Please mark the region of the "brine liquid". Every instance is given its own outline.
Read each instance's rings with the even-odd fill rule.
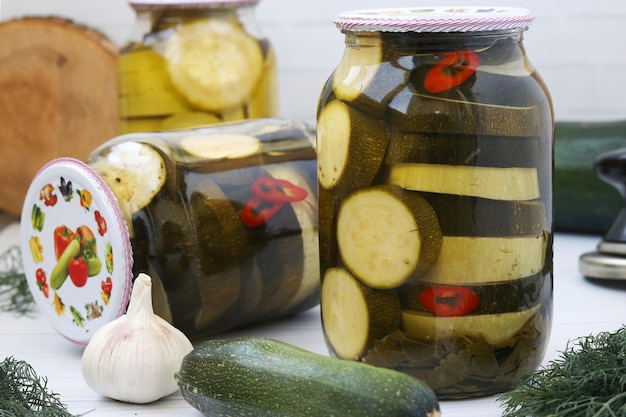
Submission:
[[[344,270],[366,288],[366,300],[380,293],[401,307],[376,310],[399,317],[371,321],[368,316],[352,319],[371,323],[366,341],[356,360],[395,369],[425,380],[441,398],[459,398],[491,394],[507,390],[541,363],[551,327],[552,297],[552,122],[550,102],[541,79],[529,69],[518,39],[503,36],[492,44],[476,48],[474,58],[481,62],[466,78],[457,76],[469,59],[450,60],[452,68],[439,65],[445,58],[470,48],[460,44],[449,50],[412,53],[397,40],[351,40],[359,46],[359,59],[349,63],[355,52],[349,50],[323,92],[319,112],[322,125],[318,125],[321,275],[323,295],[324,277],[329,271]],[[342,234],[367,235],[363,230],[337,228],[347,198],[369,190],[391,190],[406,202],[424,198],[436,214],[438,235],[420,235],[420,250],[436,252],[436,259],[424,257],[402,283],[391,288],[372,286],[352,254],[355,249]],[[326,166],[338,160],[326,157],[347,140],[345,166]],[[338,357],[345,340],[325,331],[329,352]],[[380,228],[368,238],[385,246],[393,233]],[[350,121],[346,135],[332,128],[348,117]],[[362,208],[370,211],[371,225],[378,225],[376,206]],[[322,312],[335,308],[322,296]],[[328,314],[341,314],[341,307]],[[431,76],[430,90],[424,85]],[[405,233],[421,233],[417,228]],[[419,213],[413,213],[419,225]],[[323,323],[326,331],[331,323]]]

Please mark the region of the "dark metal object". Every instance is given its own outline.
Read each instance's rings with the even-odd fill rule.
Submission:
[[[594,164],[596,175],[603,181],[615,187],[622,197],[622,207],[614,222],[597,247],[597,251],[581,255],[579,261],[579,269],[582,274],[589,278],[626,280],[626,148],[622,148],[602,154],[596,159]]]

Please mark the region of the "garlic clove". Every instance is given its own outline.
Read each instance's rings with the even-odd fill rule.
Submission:
[[[81,361],[81,369],[84,380],[91,389],[100,394],[120,401],[141,404],[152,402],[178,391],[178,386],[174,378],[174,373],[179,370],[183,357],[193,349],[193,345],[185,335],[153,312],[151,288],[151,278],[145,274],[139,274],[134,283],[128,308],[126,314],[100,328],[92,337],[83,354]]]

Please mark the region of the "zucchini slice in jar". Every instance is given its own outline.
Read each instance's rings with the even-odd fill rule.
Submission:
[[[321,313],[326,337],[335,354],[342,359],[358,360],[373,344],[377,340],[389,334],[398,329],[400,321],[400,302],[397,293],[392,290],[376,290],[366,287],[347,271],[340,268],[329,268],[322,279],[321,296]]]
[[[268,165],[264,168],[275,178],[288,181],[292,184],[306,191],[306,198],[301,201],[295,201],[290,204],[300,225],[300,233],[302,238],[304,255],[301,280],[297,291],[292,295],[290,300],[281,310],[288,311],[303,302],[319,288],[320,276],[318,222],[317,196],[313,189],[314,184],[309,184],[294,163]]]
[[[165,46],[165,55],[167,62],[167,68],[174,86],[192,103],[202,109],[214,112],[218,112],[241,105],[249,97],[259,82],[263,69],[264,56],[258,41],[247,33],[243,27],[235,20],[215,19],[205,19],[205,20],[184,24],[174,33]]]
[[[401,90],[389,104],[391,125],[395,126],[397,131],[410,132],[469,134],[496,136],[535,137],[544,137],[548,120],[543,115],[543,109],[536,106],[517,107],[487,104],[451,99],[442,98],[419,93],[408,87]]]
[[[385,160],[385,164],[408,163],[425,163],[453,165],[500,167],[534,167],[542,159],[540,138],[534,137],[492,136],[466,134],[468,135],[442,133],[397,132],[392,135]]]
[[[403,163],[392,165],[389,169],[389,174],[387,182],[398,185],[407,190],[487,198],[499,200],[531,200],[540,198],[538,173],[536,168],[526,168],[522,167],[502,168],[467,166],[453,166],[437,164],[417,163]]]
[[[546,244],[545,234],[537,236],[501,237],[461,237],[443,236],[438,262],[419,279],[430,282],[462,285],[509,281],[536,274],[542,271],[544,264]]]
[[[107,154],[98,159],[88,162],[93,169],[104,179],[118,199],[119,204],[123,207],[124,212],[131,216],[150,203],[154,197],[164,185],[166,180],[166,172],[165,163],[157,151],[147,144],[128,141],[113,146]]]
[[[443,236],[507,237],[517,237],[523,235],[537,236],[547,229],[547,218],[544,203],[540,200],[525,200],[521,201],[499,200],[446,194],[430,193],[420,193],[431,205],[437,214]]]
[[[432,340],[452,338],[459,336],[481,337],[488,343],[494,345],[507,345],[512,339],[539,310],[540,304],[525,310],[507,313],[445,317],[437,317],[433,315],[407,310],[402,311],[402,329],[411,337],[422,340]]]
[[[404,190],[394,185],[384,185],[358,190],[347,197],[340,206],[337,222],[337,239],[340,255],[347,268],[362,282],[371,287],[379,289],[397,288],[409,279],[422,273],[437,261],[441,245],[441,233],[437,217],[431,206],[419,194]]]
[[[225,159],[236,159],[246,157],[258,153],[261,149],[261,143],[259,139],[253,136],[244,134],[195,134],[181,137],[179,144],[182,149],[189,154],[190,158],[198,157],[202,160],[206,159],[210,160]]]
[[[324,107],[318,116],[317,131],[318,175],[320,186],[327,189],[332,189],[341,185],[348,190],[352,190],[370,185],[378,172],[383,161],[389,139],[389,132],[385,122],[360,112],[338,100],[334,100]]]
[[[386,105],[400,89],[406,85],[411,73],[409,69],[404,68],[396,62],[400,57],[391,56],[390,52],[386,50],[379,37],[373,35],[366,38],[361,38],[359,48],[346,48],[343,58],[333,73],[329,82],[336,98],[351,103],[357,106],[377,110],[382,114]],[[403,57],[412,61],[412,57]]]
[[[199,252],[196,258],[191,261],[201,300],[200,310],[195,318],[195,326],[198,332],[211,325],[220,315],[237,302],[239,296],[241,283],[240,274],[240,267],[237,257],[239,249],[247,245],[248,240],[238,215],[234,208],[218,186],[207,178],[200,178],[194,179],[190,176],[188,185],[195,185],[197,190],[190,198],[190,203],[194,213],[196,227],[195,236]]]

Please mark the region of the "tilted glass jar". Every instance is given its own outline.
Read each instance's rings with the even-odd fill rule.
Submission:
[[[130,4],[136,12],[135,27],[130,39],[120,52],[118,67],[120,133],[153,131],[192,127],[251,118],[273,117],[277,115],[277,69],[274,49],[257,24],[255,10],[259,0],[224,0],[218,1],[184,0],[130,0]]]
[[[359,10],[340,15],[335,22],[345,35],[345,53],[322,91],[318,110],[317,139],[320,219],[321,307],[325,338],[331,355],[396,369],[425,380],[442,399],[468,397],[506,391],[541,363],[550,333],[552,312],[552,201],[553,111],[547,88],[527,58],[523,45],[523,34],[533,19],[525,9],[492,8]]]
[[[154,311],[191,337],[195,338],[300,312],[319,304],[319,271],[314,129],[306,124],[287,120],[266,118],[198,128],[154,133],[137,133],[122,135],[105,143],[91,153],[86,162],[65,158],[54,160],[41,169],[29,188],[24,207],[21,239],[25,271],[35,301],[57,330],[67,338],[78,343],[86,343],[98,328],[125,312],[132,279],[142,272],[152,276]]]

